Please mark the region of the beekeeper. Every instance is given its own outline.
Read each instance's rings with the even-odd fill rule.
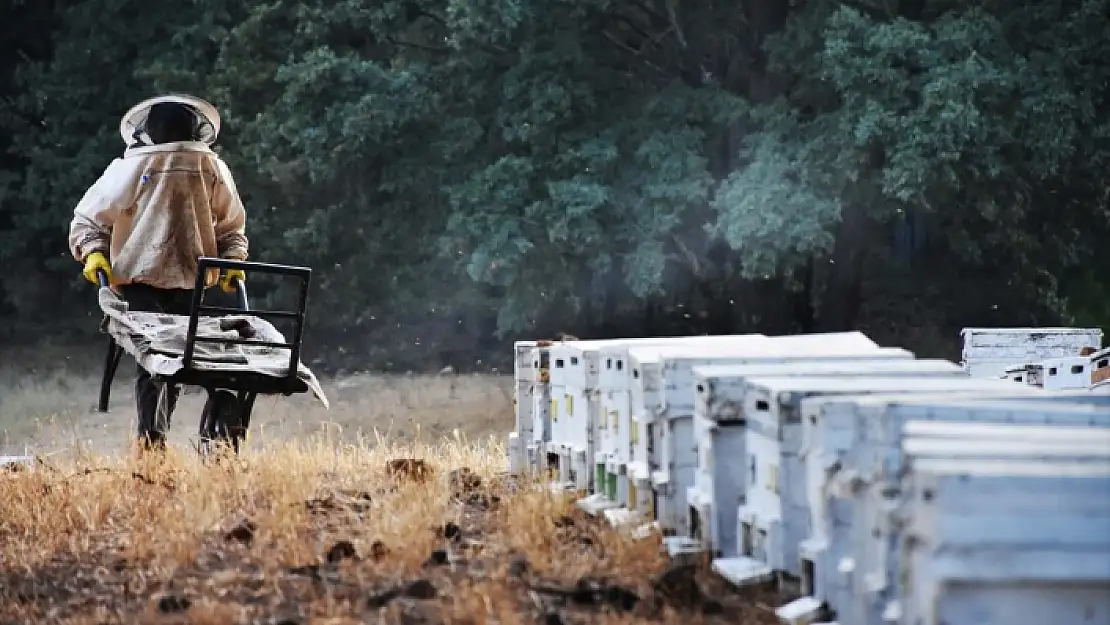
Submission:
[[[188,315],[200,256],[245,260],[248,255],[244,207],[228,167],[211,148],[219,135],[221,122],[217,109],[205,100],[188,95],[172,94],[147,99],[135,105],[122,117],[119,130],[126,147],[122,156],[113,160],[77,204],[69,230],[69,247],[74,258],[84,265],[83,276],[96,285],[101,270],[132,310]],[[165,388],[167,405],[158,410],[160,388],[140,366],[135,387],[140,452],[152,448],[163,449],[180,388]],[[246,280],[242,271],[210,270],[204,281],[208,288],[218,283],[224,292],[233,292],[235,279]],[[213,410],[221,398],[210,395],[204,410]]]

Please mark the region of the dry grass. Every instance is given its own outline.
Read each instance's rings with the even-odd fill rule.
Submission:
[[[376,430],[389,440],[422,440],[435,443],[457,430],[475,438],[508,431],[512,426],[512,379],[502,375],[355,375],[321,381],[332,406],[328,411],[310,395],[260,397],[256,404],[251,427],[252,442],[257,450],[269,444],[325,432],[341,441],[354,442]],[[125,356],[115,377],[108,414],[95,412],[100,382],[99,349],[81,352],[83,358],[54,351],[50,354],[4,354],[0,361],[0,454],[58,454],[69,457],[82,454],[121,452],[129,447],[134,431],[134,362]],[[185,448],[194,440],[205,395],[201,390],[187,389],[174,414],[170,442]]]
[[[504,434],[511,426],[511,379],[477,376],[355,376],[326,382],[331,412],[305,397],[259,400],[250,447],[240,458],[204,465],[188,447],[204,395],[186,395],[177,411],[170,453],[161,461],[129,454],[134,415],[130,391],[134,365],[121,367],[108,416],[91,412],[97,389],[96,366],[56,365],[29,373],[8,362],[0,367],[0,422],[7,433],[5,453],[22,453],[24,445],[45,459],[35,470],[0,475],[0,623],[458,623],[695,622],[766,621],[731,595],[710,602],[683,571],[656,579],[666,566],[656,540],[637,541],[578,515],[570,498],[506,478]],[[387,472],[389,460],[416,458],[432,470],[424,480]],[[480,479],[459,479],[464,467]]]

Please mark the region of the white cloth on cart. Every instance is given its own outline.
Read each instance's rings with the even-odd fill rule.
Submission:
[[[101,287],[98,294],[99,304],[106,316],[102,327],[123,350],[135,358],[137,363],[153,375],[173,376],[182,370],[189,316],[136,311],[129,311],[127,302],[110,289]],[[194,358],[189,368],[197,370],[229,372],[250,372],[282,378],[287,375],[290,356],[289,349],[251,345],[217,343],[199,341],[194,344]],[[249,339],[273,343],[283,343],[288,341],[269,321],[247,314],[233,314],[224,316],[199,318],[196,336],[216,338]],[[327,409],[330,405],[316,377],[302,362],[298,362],[298,377]]]

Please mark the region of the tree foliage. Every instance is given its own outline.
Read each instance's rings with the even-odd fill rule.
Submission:
[[[220,106],[226,124],[220,144],[247,203],[254,259],[314,267],[308,351],[338,364],[403,367],[489,362],[508,337],[543,336],[563,329],[577,335],[863,329],[882,339],[937,353],[966,324],[1109,322],[1106,242],[1110,221],[1105,175],[1110,137],[1107,120],[1108,0],[972,3],[932,0],[892,2],[675,2],[667,0],[388,0],[372,3],[350,0],[197,0],[157,13],[132,0],[83,0],[66,3],[15,3],[0,10],[7,45],[20,60],[4,80],[0,131],[11,143],[0,178],[0,259],[11,269],[0,285],[14,327],[91,334],[91,299],[64,247],[64,227],[78,197],[122,147],[115,130],[120,113],[139,98],[171,88],[202,94]]]

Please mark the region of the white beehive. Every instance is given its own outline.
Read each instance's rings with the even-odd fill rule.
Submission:
[[[800,545],[810,534],[806,481],[807,473],[802,452],[804,435],[802,402],[809,396],[858,395],[873,393],[945,393],[987,391],[1012,392],[1011,384],[1003,380],[974,379],[961,372],[946,371],[905,375],[895,372],[889,374],[875,371],[854,376],[752,377],[746,381],[743,407],[747,419],[742,446],[738,455],[743,458],[743,465],[729,468],[744,474],[747,478],[741,491],[733,494],[735,521],[721,532],[736,532],[735,544],[740,545],[741,550],[729,549],[714,567],[725,571],[736,571],[729,581],[740,585],[755,580],[743,579],[739,572],[752,572],[756,579],[772,572],[785,573],[796,578],[800,576],[799,555]],[[720,517],[727,519],[723,502]]]
[[[1052,406],[1077,404],[1081,405],[1100,406],[1110,410],[1110,399],[1091,393],[1089,389],[1077,389],[1057,391],[1048,391],[1035,387],[1030,387],[1023,389],[1019,387],[1020,392],[1014,395],[1015,399],[1019,397],[1021,402],[1031,407],[1043,404],[1047,404]],[[1000,399],[996,394],[983,393],[961,397],[961,401],[975,402],[981,399],[996,401]]]
[[[1007,366],[1000,377],[1005,380],[1028,385],[1029,383],[1029,370],[1032,365],[1026,364],[1016,365]]]
[[[533,379],[532,371],[533,367],[533,351],[540,343],[540,341],[532,340],[514,342],[514,379],[520,381],[529,381]]]
[[[634,447],[640,443],[640,423],[632,418],[631,399],[633,377],[628,350],[677,345],[691,346],[700,345],[750,345],[752,341],[765,337],[760,334],[706,335],[686,337],[658,337],[605,346],[599,349],[601,410],[598,432],[598,452],[595,457],[596,482],[605,485],[597,494],[582,501],[580,507],[592,514],[617,507],[628,507],[628,513],[614,516],[607,513],[607,518],[620,519],[624,522],[636,521],[646,513],[651,501],[650,472],[646,465],[629,467],[633,461]]]
[[[677,488],[672,480],[678,475],[678,484],[684,484],[692,478],[693,464],[688,462],[683,466],[673,466],[668,462],[671,454],[666,450],[675,436],[667,420],[672,415],[664,410],[670,397],[664,384],[663,373],[665,360],[674,355],[689,356],[693,354],[707,362],[735,359],[736,354],[750,353],[754,349],[759,349],[778,337],[751,335],[728,342],[643,346],[628,349],[628,362],[631,367],[630,392],[630,410],[634,424],[635,437],[629,436],[630,458],[627,468],[629,498],[646,517],[659,521],[662,528],[669,533],[674,527],[683,505],[674,501],[677,495],[684,499],[684,492],[676,493]],[[646,504],[647,510],[639,509]],[[684,433],[680,427],[679,436]]]
[[[539,473],[546,472],[549,468],[546,458],[546,445],[551,436],[551,414],[553,406],[550,383],[550,346],[545,343],[533,348],[531,352],[532,362],[531,406],[530,414],[532,419],[531,436],[523,437],[521,443],[524,447],[526,462],[531,471]]]
[[[949,460],[953,459],[999,461],[1042,459],[1086,460],[1105,463],[1110,462],[1110,432],[1102,428],[1065,426],[1001,425],[978,423],[927,423],[907,422],[899,473],[904,472],[907,464],[922,459]],[[864,511],[863,519],[857,523],[849,552],[850,565],[841,569],[849,573],[845,582],[846,589],[834,604],[838,613],[846,622],[877,623],[898,610],[897,570],[901,563],[899,549],[901,520],[897,513],[897,505],[901,494],[896,481],[865,483],[853,490],[851,497],[856,501],[856,509]],[[964,439],[961,435],[978,435],[976,440]]]
[[[989,380],[982,380],[991,387],[972,391],[962,391],[949,398],[938,398],[917,393],[892,393],[880,395],[820,396],[807,398],[802,401],[803,433],[803,461],[806,467],[809,492],[807,499],[811,513],[818,513],[823,491],[833,474],[858,464],[859,460],[847,458],[863,428],[870,439],[881,432],[877,431],[887,408],[897,405],[904,411],[916,411],[911,418],[922,419],[932,418],[931,402],[944,401],[955,402],[968,409],[978,406],[980,402],[1020,401],[1018,413],[1002,412],[1000,417],[984,420],[989,423],[1007,419],[1028,420],[1028,412],[1063,406],[1070,409],[1079,404],[1088,405],[1094,408],[1081,408],[1080,419],[1102,409],[1110,410],[1110,399],[1081,391],[1061,392],[1045,392],[1033,387],[1020,386],[998,388]],[[1093,416],[1088,424],[1100,423]],[[1038,423],[1040,419],[1035,417],[1029,422]]]
[[[983,422],[917,421],[909,421],[903,425],[903,448],[905,455],[917,457],[939,441],[952,441],[944,450],[958,450],[967,449],[966,454],[977,453],[997,442],[1003,441],[1012,444],[1015,449],[1023,449],[1022,444],[1030,441],[1045,444],[1046,453],[1054,453],[1049,446],[1064,442],[1083,447],[1094,445],[1110,450],[1110,429],[1089,426],[1059,425],[1047,426],[1041,425]],[[978,447],[981,442],[987,447]],[[992,454],[1006,453],[991,451]]]
[[[629,352],[633,363],[633,413],[640,416],[641,423],[652,425],[654,456],[648,458],[652,473],[656,517],[664,531],[674,531],[678,536],[667,540],[671,551],[682,550],[686,544],[686,489],[693,484],[693,474],[697,466],[693,437],[693,412],[695,395],[692,370],[695,366],[713,364],[739,364],[777,359],[849,360],[865,355],[874,358],[912,359],[914,354],[904,349],[878,347],[862,334],[852,332],[770,337],[748,349],[739,350],[734,346],[676,346],[650,349],[646,354]],[[636,388],[637,375],[658,377],[659,392],[643,396],[644,406],[637,405]]]
[[[735,480],[743,474],[735,469],[735,463],[744,459],[744,401],[745,381],[754,376],[802,376],[843,377],[869,374],[884,378],[892,376],[938,376],[968,379],[967,374],[957,365],[946,360],[875,359],[860,355],[859,359],[821,360],[798,359],[792,356],[784,360],[772,358],[753,364],[700,366],[693,369],[696,393],[693,427],[697,466],[693,483],[687,494],[688,503],[686,524],[690,531],[691,544],[677,546],[678,540],[671,542],[684,551],[712,548],[718,556],[738,556],[736,540],[736,507],[743,492],[743,484]],[[726,460],[722,468],[732,465],[733,471],[719,471],[714,460],[718,455]],[[733,484],[734,488],[713,487],[717,477]]]
[[[905,483],[913,495],[903,510],[908,524],[903,532],[900,597],[882,607],[885,615],[905,624],[973,623],[987,625],[1007,625],[1018,623],[1066,625],[1110,622],[1110,496],[1110,461],[1027,460],[991,461],[968,459],[927,459],[914,462]]]
[[[694,435],[694,407],[695,393],[692,370],[695,366],[715,363],[719,365],[776,362],[848,362],[864,356],[874,360],[904,361],[913,360],[913,353],[900,348],[880,348],[860,333],[832,333],[773,337],[770,343],[743,354],[727,354],[718,358],[703,354],[684,356],[678,354],[664,359],[662,374],[665,382],[664,401],[665,416],[660,422],[663,474],[670,477],[663,505],[679,519],[669,518],[666,527],[674,529],[678,535],[667,539],[667,549],[673,556],[699,550],[697,543],[689,540],[689,505],[684,496],[692,485],[698,462],[698,452]]]
[[[870,497],[873,492],[867,487],[901,461],[900,440],[902,424],[911,420],[970,421],[1008,423],[1093,425],[1110,423],[1110,410],[1095,403],[1071,403],[1064,394],[1056,395],[1030,387],[1015,387],[1004,394],[979,393],[972,397],[952,397],[918,396],[895,399],[882,396],[820,401],[820,417],[817,423],[819,449],[807,438],[809,475],[818,475],[817,485],[809,487],[811,502],[817,498],[816,509],[811,508],[812,537],[801,545],[802,592],[817,600],[826,601],[839,612],[847,610],[863,585],[874,588],[869,597],[883,590],[862,572],[861,560],[866,560],[868,545],[860,543],[860,534],[875,514]],[[809,462],[820,464],[815,472]]]
[[[803,399],[801,405],[804,435],[801,456],[806,472],[806,499],[809,515],[810,536],[800,545],[801,592],[811,602],[836,604],[843,601],[844,593],[851,593],[839,583],[856,565],[846,550],[850,545],[853,514],[852,499],[835,496],[838,490],[848,490],[857,480],[850,456],[855,447],[859,408],[869,406],[880,408],[897,403],[912,404],[941,399],[936,395],[915,392],[865,395],[821,395]],[[1095,406],[1110,406],[1110,399],[1102,399],[1083,392],[1048,393],[1024,385],[1000,390],[963,391],[943,394],[947,401],[975,402],[1014,398],[1029,406],[1050,404],[1086,402]]]
[[[658,457],[662,443],[660,430],[655,423],[657,408],[661,408],[660,395],[662,391],[661,362],[658,353],[650,349],[629,349],[626,362],[631,376],[629,383],[630,415],[637,435],[632,443],[631,460],[625,469],[639,504],[636,511],[653,520],[661,517],[659,489],[665,488],[665,473],[659,470]]]
[[[508,450],[510,473],[517,475],[527,472],[528,460],[526,446],[532,439],[534,400],[533,402],[534,380],[533,354],[538,341],[514,341],[514,393],[513,397],[514,417],[514,427],[509,436]]]
[[[518,433],[514,431],[509,433],[506,446],[507,462],[510,475],[523,475],[527,473],[527,456]]]
[[[1110,379],[1110,347],[1094,352],[1090,357],[1090,362],[1091,382],[1092,386]]]
[[[860,332],[846,332],[845,333],[807,334],[767,337],[767,345],[751,355],[759,357],[778,356],[786,357],[795,356],[799,359],[819,357],[824,360],[852,360],[864,355],[874,358],[913,360],[916,355],[903,348],[878,346]],[[692,371],[694,366],[716,364],[731,364],[726,349],[709,348],[714,351],[684,354],[680,351],[665,353],[662,373],[665,386],[665,403],[668,410],[674,410],[681,413],[692,414],[695,397]],[[742,364],[745,360],[739,360],[736,364]],[[744,354],[737,354],[740,359]]]
[[[590,514],[595,515],[623,503],[617,495],[615,467],[607,464],[616,447],[613,432],[619,431],[620,418],[628,412],[628,376],[623,359],[614,360],[613,354],[627,354],[629,347],[704,342],[727,343],[740,335],[630,337],[599,341],[569,341],[555,345],[555,368],[565,371],[559,375],[564,391],[562,419],[554,435],[558,438],[552,444],[559,453],[567,454],[573,450],[584,453],[589,470],[587,485],[592,494],[578,501],[578,507]],[[573,411],[586,415],[578,420]]]
[[[1039,412],[1034,404],[1020,402],[1024,413],[1040,419],[1052,419],[1054,414],[1066,422],[1046,425],[1036,423],[1004,424],[999,428],[988,422],[907,422],[884,429],[891,438],[866,441],[856,455],[862,462],[863,488],[856,492],[856,510],[863,514],[854,527],[857,556],[857,595],[865,599],[864,610],[873,616],[880,616],[897,597],[893,594],[899,560],[897,551],[900,534],[889,514],[900,493],[899,483],[908,463],[916,459],[978,459],[987,460],[1066,459],[1110,463],[1110,424],[1110,411],[1093,408],[1103,414],[1093,425],[1088,416],[1080,416],[1076,424],[1066,423],[1077,415],[1068,411],[1068,407],[1077,408],[1079,414],[1091,412],[1093,406],[1039,403]],[[953,430],[979,428],[980,438],[955,440],[953,431],[943,432],[946,425]],[[912,424],[919,435],[907,437],[906,428]],[[870,591],[866,597],[860,595],[860,583]],[[1014,428],[1027,428],[1024,434],[1015,434]],[[864,433],[883,432],[883,427]],[[1005,405],[996,401],[989,405]]]
[[[1086,389],[1091,386],[1092,364],[1089,356],[1072,356],[1045,359],[1045,360],[1028,366],[1028,383],[1049,390],[1063,390]]]
[[[620,502],[610,496],[607,480],[610,465],[617,453],[617,438],[621,430],[629,428],[630,414],[629,383],[630,377],[627,366],[627,344],[613,346],[607,346],[599,349],[599,360],[601,368],[599,387],[601,406],[599,419],[597,452],[594,458],[595,482],[596,486],[594,495],[578,503],[579,507],[592,515],[618,506]]]
[[[591,490],[593,481],[593,451],[600,405],[596,398],[599,373],[597,349],[605,345],[614,344],[626,339],[559,341],[550,347],[550,370],[552,403],[551,416],[551,437],[547,442],[548,462],[559,464],[559,480],[577,490]]]
[[[852,458],[853,466],[866,481],[895,474],[901,462],[901,447],[904,424],[909,421],[955,421],[1012,423],[1021,424],[1076,425],[1110,427],[1110,406],[1093,395],[1085,402],[1073,402],[1068,396],[1058,396],[1056,401],[1027,401],[1023,398],[1008,400],[993,398],[978,400],[946,401],[935,399],[901,402],[888,405],[874,405],[862,400],[857,405],[857,446]]]
[[[1041,361],[1047,358],[1074,356],[1079,356],[1084,348],[1100,348],[1103,332],[1097,328],[1062,328],[1050,327],[1040,328],[1018,327],[1014,328],[965,328],[960,332],[964,342],[962,360],[971,375],[979,377],[1001,377],[1007,368],[1014,365]]]
[[[551,437],[548,443],[549,454],[556,454],[565,470],[560,472],[561,479],[573,484],[576,489],[600,493],[603,489],[597,478],[605,475],[596,470],[596,457],[600,451],[601,425],[606,414],[602,401],[601,384],[605,370],[600,350],[607,347],[697,342],[702,341],[726,345],[739,338],[736,334],[711,337],[625,337],[609,339],[560,341],[550,346],[552,409]],[[606,382],[611,376],[605,375]]]

